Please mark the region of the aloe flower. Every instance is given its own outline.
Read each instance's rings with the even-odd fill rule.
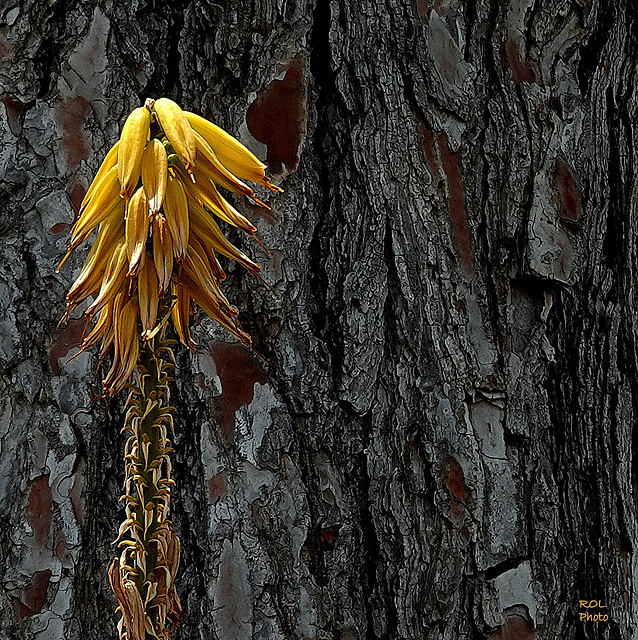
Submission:
[[[195,114],[184,112],[172,101],[162,97],[134,110],[125,123],[120,140],[109,151],[83,201],[78,219],[73,227],[69,251],[62,262],[98,228],[94,243],[80,274],[67,295],[67,317],[72,310],[90,297],[94,300],[85,313],[94,324],[82,345],[83,350],[99,342],[101,358],[113,351],[112,366],[103,382],[105,393],[115,394],[129,379],[135,367],[142,342],[153,337],[168,318],[158,313],[160,299],[168,295],[172,301],[168,314],[181,342],[191,350],[196,347],[189,333],[189,319],[195,303],[245,345],[250,346],[251,341],[236,318],[237,312],[221,292],[220,283],[226,278],[215,254],[235,260],[253,274],[258,274],[261,268],[225,238],[215,219],[239,228],[255,238],[255,227],[219,193],[218,186],[248,197],[257,205],[268,208],[243,180],[253,181],[276,192],[281,190],[265,178],[265,166],[247,149],[219,127]]]
[[[173,427],[172,409],[169,405],[168,372],[174,365],[172,341],[164,339],[165,326],[171,321],[181,342],[192,351],[196,348],[188,328],[195,304],[248,347],[252,343],[237,320],[237,311],[224,296],[219,285],[226,277],[216,257],[217,253],[235,261],[257,276],[261,268],[226,239],[214,218],[239,228],[255,238],[255,227],[218,192],[217,185],[251,199],[258,206],[267,207],[242,180],[258,183],[276,192],[281,190],[265,178],[265,165],[227,133],[197,115],[182,111],[176,103],[162,97],[134,110],[127,119],[119,141],[110,149],[85,197],[72,233],[68,255],[98,230],[81,273],[68,293],[66,315],[90,297],[92,301],[85,313],[93,327],[82,343],[81,351],[100,343],[100,360],[112,352],[112,365],[103,382],[105,394],[115,395],[137,370],[137,380],[130,387],[124,431],[128,436],[125,451],[124,501],[126,514],[117,538],[119,556],[113,559],[108,576],[118,602],[120,640],[168,639],[183,614],[174,584],[180,557],[180,543],[168,518],[172,485],[169,432]]]

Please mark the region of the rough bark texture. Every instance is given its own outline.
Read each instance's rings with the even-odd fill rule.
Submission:
[[[56,330],[66,292],[83,256],[55,274],[79,200],[126,116],[147,97],[167,96],[223,125],[266,159],[286,192],[270,199],[273,211],[255,221],[270,254],[236,237],[264,266],[268,289],[231,266],[226,290],[264,359],[246,353],[206,319],[195,331],[201,351],[178,356],[174,521],[185,550],[178,588],[187,615],[179,638],[325,640],[638,639],[636,474],[638,198],[635,169],[637,18],[633,0],[292,0],[99,3],[94,0],[6,0],[0,7],[0,585],[0,639],[77,640],[115,638],[115,601],[105,578],[122,509],[118,503],[123,475],[122,402],[91,401],[99,390],[94,353],[74,358],[84,325],[77,319]],[[580,599],[605,604],[608,621],[580,621]],[[253,221],[256,212],[236,202]]]

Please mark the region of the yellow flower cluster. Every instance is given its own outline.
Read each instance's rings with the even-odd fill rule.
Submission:
[[[220,291],[220,284],[225,275],[216,257],[216,253],[236,261],[256,275],[261,268],[227,240],[212,215],[254,236],[256,228],[220,195],[216,185],[248,197],[259,206],[267,207],[242,180],[261,184],[274,192],[282,191],[265,178],[265,165],[228,133],[198,115],[184,111],[174,102],[166,98],[148,101],[129,115],[119,141],[111,148],[84,198],[78,219],[73,227],[69,251],[63,260],[97,229],[97,235],[80,274],[67,295],[67,314],[90,296],[93,300],[86,313],[90,319],[97,318],[94,327],[82,344],[82,350],[100,342],[102,359],[113,345],[113,364],[103,383],[106,393],[116,393],[130,377],[138,358],[141,340],[152,339],[168,317],[160,317],[159,304],[162,297],[171,296],[170,316],[181,342],[191,350],[196,348],[189,331],[189,320],[194,302],[247,346],[251,341],[236,319],[237,311]]]

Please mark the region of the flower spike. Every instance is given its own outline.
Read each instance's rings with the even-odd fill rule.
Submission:
[[[275,192],[282,191],[265,177],[265,166],[248,149],[214,124],[182,109],[168,98],[149,99],[127,117],[120,138],[108,152],[82,202],[78,218],[71,230],[70,248],[59,267],[75,249],[98,230],[81,272],[68,293],[65,320],[73,309],[92,298],[86,310],[87,324],[80,352],[99,344],[99,362],[112,352],[111,366],[103,381],[104,395],[112,396],[125,387],[131,391],[127,405],[124,496],[126,517],[117,534],[119,553],[110,566],[109,579],[118,602],[120,640],[168,639],[183,614],[174,584],[180,557],[180,544],[168,518],[172,485],[169,432],[173,429],[172,408],[169,403],[169,371],[175,364],[170,345],[178,343],[165,339],[165,328],[170,321],[181,343],[193,352],[197,347],[190,334],[189,323],[198,306],[248,348],[252,348],[250,337],[237,321],[238,311],[222,293],[221,284],[226,277],[217,255],[236,261],[257,277],[261,267],[228,241],[215,218],[245,232],[263,247],[255,234],[257,228],[219,192],[217,186],[249,199],[258,206],[269,208],[244,181],[252,181]]]

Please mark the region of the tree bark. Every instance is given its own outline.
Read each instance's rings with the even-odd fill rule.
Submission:
[[[259,354],[247,353],[207,319],[194,329],[198,354],[180,352],[172,396],[176,409],[173,521],[184,546],[178,589],[186,615],[177,638],[323,640],[638,639],[636,477],[638,198],[635,175],[637,14],[630,0],[323,0],[307,1],[120,3],[15,0],[0,7],[0,526],[0,639],[115,639],[117,617],[106,574],[122,512],[123,399],[100,401],[96,354],[75,355],[85,326],[78,317],[57,328],[67,290],[83,261],[82,251],[56,274],[79,201],[127,115],[147,97],[166,96],[226,128],[264,158],[285,192],[268,200],[273,209],[266,217],[237,199],[236,206],[256,224],[269,254],[244,238],[232,237],[264,267],[265,286],[228,264],[227,295],[239,308]]]

